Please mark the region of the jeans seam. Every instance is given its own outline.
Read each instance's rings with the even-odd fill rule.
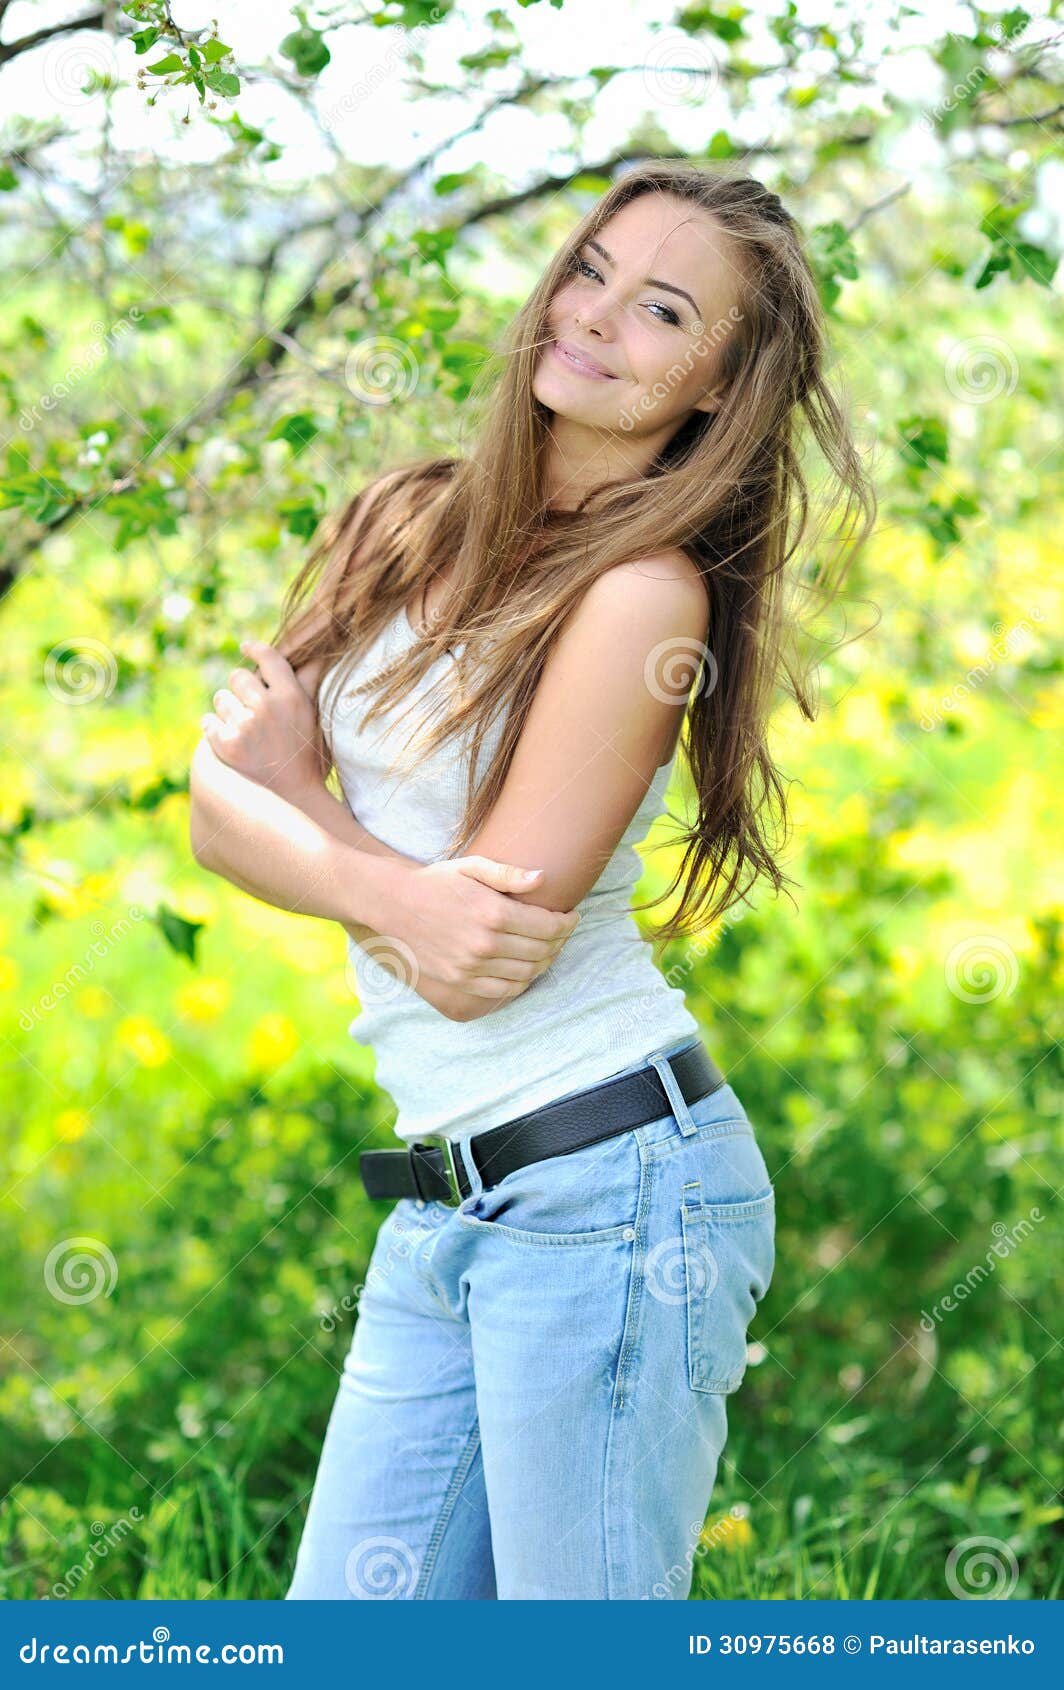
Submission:
[[[610,1406],[604,1452],[603,1495],[603,1527],[606,1585],[606,1598],[611,1599],[616,1585],[610,1485],[610,1468],[619,1432],[618,1420],[625,1403],[626,1371],[636,1347],[639,1320],[643,1302],[643,1269],[646,1235],[653,1180],[653,1164],[647,1156],[641,1129],[637,1129],[640,1157],[640,1184],[628,1295],[618,1352],[617,1372]]]
[[[455,1466],[448,1489],[442,1503],[425,1554],[425,1558],[414,1594],[414,1599],[424,1599],[429,1581],[433,1572],[444,1533],[451,1517],[458,1497],[480,1445],[480,1429],[478,1419],[474,1424]]]

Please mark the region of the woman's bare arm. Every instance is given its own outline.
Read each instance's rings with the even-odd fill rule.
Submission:
[[[389,859],[400,859],[358,826],[345,837],[288,798],[231,768],[218,758],[205,738],[195,748],[190,767],[190,841],[195,859],[203,867],[233,881],[250,894],[277,907],[373,932],[385,931],[386,914],[396,890]],[[323,787],[323,792],[336,809],[340,808]]]
[[[306,781],[282,794],[229,767],[203,739],[192,759],[190,838],[196,861],[250,894],[281,908],[337,920],[358,944],[403,928],[413,939],[394,959],[387,944],[373,951],[378,964],[401,976],[424,1000],[452,1020],[474,1020],[520,994],[550,964],[576,924],[573,915],[512,903],[512,892],[525,887],[514,868],[477,857],[444,866],[448,876],[462,875],[452,888],[414,888],[410,875],[429,872],[425,864],[392,849],[362,826],[344,801],[334,798],[322,781]],[[437,933],[440,894],[462,930],[452,952],[458,960],[466,924],[471,928],[476,960],[465,983],[418,965],[423,942]],[[463,924],[460,903],[467,904],[468,922]],[[402,902],[403,922],[396,916]]]

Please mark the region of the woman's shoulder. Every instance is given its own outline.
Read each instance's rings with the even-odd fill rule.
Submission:
[[[698,565],[679,547],[668,547],[611,567],[598,576],[581,602],[591,614],[601,613],[647,620],[648,632],[664,624],[675,625],[675,633],[699,635],[704,632],[708,618],[710,600],[707,580]]]

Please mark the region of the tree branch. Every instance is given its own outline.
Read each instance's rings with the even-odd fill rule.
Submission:
[[[105,22],[106,9],[102,8],[74,20],[44,27],[10,43],[0,43],[0,67],[23,53],[55,37],[83,29],[100,30]]]

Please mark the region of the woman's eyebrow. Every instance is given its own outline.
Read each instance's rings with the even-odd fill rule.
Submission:
[[[649,277],[644,279],[646,285],[657,287],[677,295],[688,301],[695,312],[696,316],[700,315],[697,304],[690,294],[684,290],[659,279]],[[611,255],[597,242],[590,237],[584,244],[593,250],[613,266],[615,262]]]

